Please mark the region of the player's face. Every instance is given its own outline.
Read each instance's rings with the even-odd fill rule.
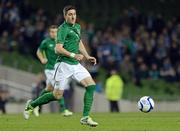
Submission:
[[[56,38],[57,34],[57,28],[51,28],[49,32],[50,37],[54,39]]]
[[[69,9],[66,15],[65,14],[65,19],[67,23],[74,24],[75,24],[76,20],[76,10],[72,9],[70,11]]]

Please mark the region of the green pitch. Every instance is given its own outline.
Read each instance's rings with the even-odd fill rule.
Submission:
[[[92,114],[92,117],[99,123],[99,127],[93,128],[88,126],[80,125],[79,120],[82,114],[75,114],[71,117],[63,117],[62,115],[58,114],[41,114],[40,117],[36,117],[32,116],[33,117],[28,120],[24,120],[22,116],[22,114],[14,115],[15,114],[9,115],[0,115],[0,131],[3,130],[56,130],[60,131],[65,130],[76,130],[87,131],[85,130],[91,131],[96,130],[94,131],[103,130],[135,130],[144,130],[142,131],[149,130],[180,130],[180,113],[159,113],[153,112],[148,114],[139,112],[137,113],[120,113],[116,114],[104,113],[100,113]]]

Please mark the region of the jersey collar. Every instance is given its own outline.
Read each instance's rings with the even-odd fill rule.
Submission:
[[[65,24],[70,27],[74,27],[75,23],[74,25],[66,22],[65,20],[64,22]]]

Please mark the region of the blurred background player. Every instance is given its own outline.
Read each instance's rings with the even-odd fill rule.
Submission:
[[[53,74],[54,76],[54,65],[58,56],[59,55],[55,54],[54,47],[55,49],[55,41],[57,34],[57,26],[55,25],[51,25],[49,28],[49,37],[45,38],[41,43],[37,51],[37,56],[42,64],[45,64],[45,68],[46,82],[46,88],[42,90],[42,91],[40,95],[41,96],[48,92],[53,91],[54,81]],[[60,110],[64,116],[71,116],[73,113],[66,108],[64,97],[62,97],[62,98],[58,100],[58,102],[60,106]],[[39,115],[37,114],[35,113],[35,115]]]

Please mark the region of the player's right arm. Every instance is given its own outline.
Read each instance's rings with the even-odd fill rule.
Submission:
[[[45,55],[45,53],[43,53],[45,48],[45,41],[42,41],[36,53],[36,54],[38,58],[42,64],[46,64],[48,60],[47,59]]]
[[[63,29],[58,29],[57,36],[56,44],[55,51],[57,53],[62,54],[68,57],[74,58],[79,61],[83,59],[84,56],[81,54],[77,54],[67,51],[63,46],[63,45],[65,41],[66,36],[67,38],[67,33],[66,29],[61,28]]]

